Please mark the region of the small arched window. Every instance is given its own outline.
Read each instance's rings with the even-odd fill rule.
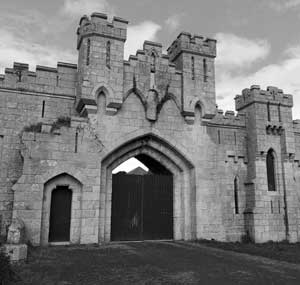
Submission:
[[[268,192],[269,191],[276,191],[276,180],[275,163],[275,154],[273,150],[271,149],[270,149],[267,154],[266,162],[267,172]]]
[[[86,63],[87,67],[90,63],[90,50],[91,42],[89,38],[87,41],[87,50]]]
[[[236,176],[234,180],[234,198],[235,210],[235,214],[239,214],[239,203],[238,198],[239,184],[239,180],[237,176]]]
[[[106,65],[109,69],[110,68],[111,54],[111,44],[109,40],[106,45]]]

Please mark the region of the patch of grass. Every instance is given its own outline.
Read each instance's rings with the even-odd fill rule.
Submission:
[[[50,132],[52,132],[57,129],[59,129],[64,126],[66,127],[70,127],[71,125],[71,118],[66,116],[62,116],[58,118],[57,119],[55,122],[53,122]]]
[[[227,250],[259,256],[265,257],[282,261],[290,262],[295,263],[300,263],[300,243],[290,243],[287,241],[275,242],[271,241],[264,243],[257,243],[249,242],[245,243],[237,242],[221,242],[213,240],[199,240],[195,242],[205,245],[226,250]]]
[[[42,123],[38,123],[36,124],[32,124],[28,126],[25,126],[23,130],[26,132],[28,132],[41,133],[42,127]]]

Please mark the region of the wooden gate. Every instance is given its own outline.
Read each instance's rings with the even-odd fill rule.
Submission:
[[[66,186],[59,186],[52,191],[51,201],[50,218],[49,238],[49,242],[55,242],[70,241],[70,229],[71,213],[72,191]]]
[[[111,240],[126,240],[169,239],[173,239],[173,179],[172,175],[130,175],[121,173],[113,175],[112,207],[111,230]]]

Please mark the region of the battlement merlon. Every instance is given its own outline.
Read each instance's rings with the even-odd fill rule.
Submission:
[[[129,22],[127,20],[117,17],[113,17],[112,22],[109,22],[107,18],[108,18],[106,14],[98,13],[93,13],[89,19],[85,14],[80,20],[79,25],[77,32],[78,37],[77,42],[77,49],[79,50],[80,46],[82,42],[83,38],[93,36],[100,36],[112,39],[116,39],[125,42],[127,37],[127,26]]]
[[[288,107],[293,107],[293,96],[289,94],[284,94],[282,89],[278,89],[277,87],[273,87],[271,86],[267,87],[267,90],[261,90],[259,85],[253,85],[249,88],[251,89],[247,88],[242,91],[242,95],[237,95],[235,98],[235,102],[236,110],[239,111],[254,103],[260,103],[274,105],[278,105]]]
[[[216,41],[215,39],[207,38],[197,35],[192,36],[190,33],[185,32],[181,32],[176,39],[167,50],[169,57],[170,55],[170,60],[173,61],[183,52],[189,53],[191,54],[214,58],[216,57]]]

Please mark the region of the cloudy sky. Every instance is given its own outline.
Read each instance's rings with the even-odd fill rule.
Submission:
[[[180,31],[186,31],[218,39],[218,56],[216,62],[216,74],[217,102],[220,109],[227,110],[234,109],[234,96],[243,89],[253,84],[259,84],[264,88],[269,85],[277,86],[294,95],[295,106],[293,113],[295,118],[300,118],[300,28],[300,0],[184,0],[84,0],[0,0],[0,73],[3,73],[5,67],[11,67],[14,60],[29,63],[31,70],[35,70],[35,64],[55,66],[57,61],[77,62],[77,57],[75,33],[79,19],[84,14],[90,14],[94,11],[105,12],[111,16],[116,15],[129,20],[128,37],[124,58],[127,59],[129,54],[135,54],[135,50],[142,47],[143,40],[149,40],[161,42],[165,50]]]

